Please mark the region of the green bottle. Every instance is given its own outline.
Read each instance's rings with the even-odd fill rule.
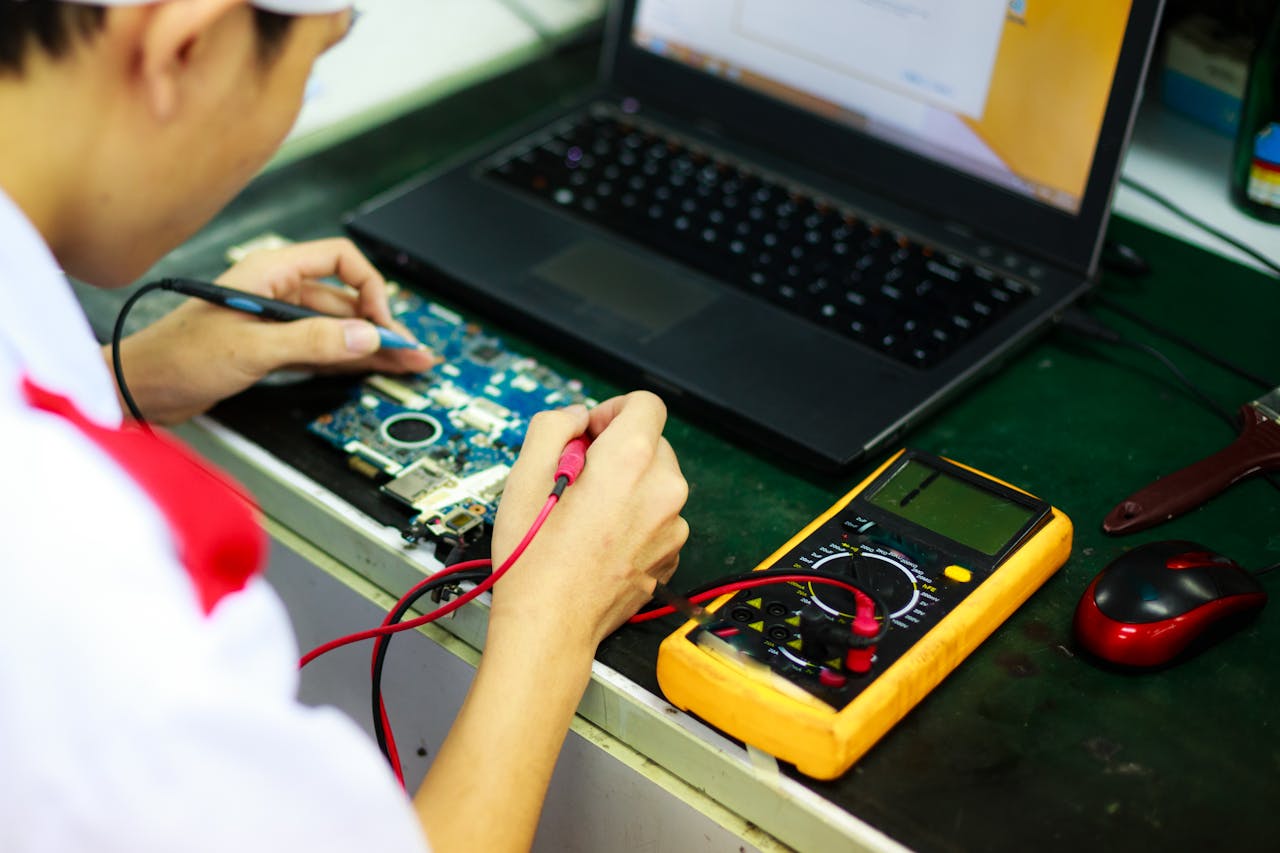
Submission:
[[[1280,222],[1280,5],[1271,12],[1269,22],[1253,56],[1240,117],[1240,124],[1235,146],[1231,186],[1233,202],[1249,215],[1271,222]]]

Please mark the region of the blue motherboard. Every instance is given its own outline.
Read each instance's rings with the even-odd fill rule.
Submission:
[[[509,349],[502,340],[447,308],[393,284],[390,301],[393,313],[417,338],[446,360],[430,373],[404,376],[373,375],[363,378],[346,403],[317,417],[307,428],[347,456],[352,468],[384,481],[380,491],[409,507],[414,518],[404,537],[411,542],[426,537],[449,539],[465,536],[494,521],[497,505],[531,419],[539,411],[579,403],[594,405],[578,380],[563,377],[534,359]]]
[[[595,405],[578,380],[563,376],[530,357],[510,349],[503,340],[450,309],[389,282],[389,301],[392,314],[445,361],[425,375],[366,375],[343,404],[314,418],[307,429],[346,456],[349,467],[381,483],[379,490],[410,509],[411,521],[402,534],[410,544],[426,537],[441,541],[471,538],[493,524],[499,500],[534,413],[577,403]],[[292,241],[269,232],[227,250],[227,261],[237,263],[256,250],[282,248]]]

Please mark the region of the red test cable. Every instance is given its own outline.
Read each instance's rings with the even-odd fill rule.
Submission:
[[[379,627],[341,637],[323,644],[302,656],[298,667],[303,667],[320,656],[340,647],[367,639],[376,639],[381,644],[392,634],[424,625],[451,613],[490,589],[520,558],[544,523],[566,488],[575,482],[585,465],[585,455],[589,440],[579,436],[567,444],[558,461],[554,476],[555,484],[544,505],[523,538],[497,570],[464,594],[426,614],[407,621],[391,624],[392,615],[402,604],[413,599],[423,590],[449,575],[469,570],[491,567],[491,560],[472,560],[444,568],[418,583],[400,598]],[[387,737],[388,757],[400,783],[404,784],[402,770],[384,706],[379,698],[379,716]],[[375,645],[375,658],[380,646]]]

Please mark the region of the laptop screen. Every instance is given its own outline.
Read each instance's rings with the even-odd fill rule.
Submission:
[[[1073,214],[1080,211],[1130,11],[1131,0],[714,0],[638,0],[631,40],[644,50],[796,106],[962,172]]]

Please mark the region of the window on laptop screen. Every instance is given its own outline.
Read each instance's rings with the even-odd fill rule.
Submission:
[[[632,39],[643,49],[808,110],[954,168],[1071,213],[1079,211],[1130,11],[1130,0],[722,0],[638,0]]]

